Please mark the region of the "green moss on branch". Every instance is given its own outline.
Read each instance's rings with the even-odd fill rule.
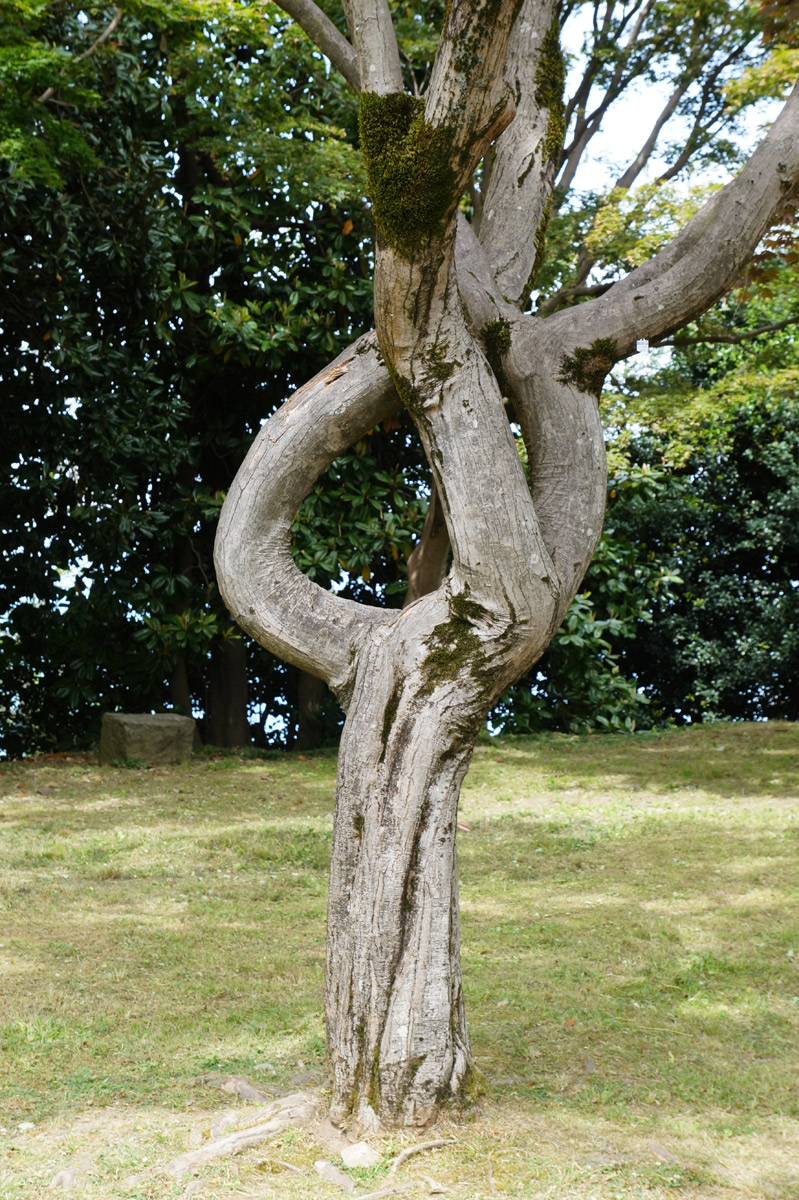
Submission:
[[[440,684],[452,681],[468,671],[476,680],[485,674],[487,663],[485,648],[474,626],[486,617],[485,609],[465,594],[451,596],[449,619],[440,623],[426,639],[427,651],[423,666],[425,681],[416,695],[421,696],[430,695]],[[491,690],[491,682],[487,677],[481,681],[487,697]]]
[[[560,44],[560,28],[557,16],[553,21],[545,37],[535,75],[536,101],[539,106],[548,110],[548,120],[544,140],[543,152],[545,161],[558,161],[562,152],[566,129],[563,97],[565,82],[565,63]]]
[[[446,382],[453,374],[457,367],[461,365],[457,360],[449,361],[447,357],[450,344],[446,341],[434,343],[428,350],[425,357],[425,381],[431,384]]]
[[[495,361],[500,359],[509,352],[511,344],[511,324],[506,318],[500,318],[486,323],[482,330],[486,349],[486,356],[493,369]]]
[[[545,256],[546,248],[546,232],[548,227],[552,205],[552,196],[550,195],[547,200],[542,216],[534,236],[535,257],[530,276],[527,283],[525,295],[529,295],[533,289]]]
[[[493,372],[499,386],[504,396],[508,394],[507,381],[502,362],[503,357],[509,352],[511,345],[511,326],[509,321],[503,318],[486,323],[482,330],[486,358]]]
[[[452,141],[447,126],[434,127],[424,120],[424,101],[406,94],[379,95],[363,91],[360,99],[359,122],[361,147],[366,165],[368,191],[377,228],[385,243],[406,257],[412,257],[420,243],[443,233],[457,201],[457,180],[452,164]]]
[[[401,686],[399,682],[395,684],[388,701],[384,712],[382,734],[381,738],[382,746],[379,762],[383,762],[386,754],[389,736],[397,714],[401,693]]]
[[[577,347],[571,355],[565,355],[561,362],[560,382],[573,384],[580,390],[599,398],[606,376],[618,360],[618,352],[616,342],[610,338],[601,338],[596,340],[588,347]]]

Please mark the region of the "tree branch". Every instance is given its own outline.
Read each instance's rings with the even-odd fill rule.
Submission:
[[[408,558],[407,563],[408,586],[402,607],[406,607],[421,597],[436,590],[445,578],[450,546],[449,536],[436,485],[433,480],[427,514],[421,537]]]
[[[658,183],[665,183],[676,177],[687,164],[713,126],[723,117],[726,107],[726,101],[723,95],[718,95],[715,108],[710,117],[704,119],[719,76],[724,69],[739,58],[749,43],[748,39],[736,46],[724,60],[716,65],[702,85],[700,103],[695,115],[693,123],[682,150],[672,165],[658,177]]]
[[[528,455],[533,506],[540,533],[553,567],[558,589],[553,631],[561,621],[577,590],[600,537],[606,492],[606,472],[603,434],[595,397],[560,381],[561,338],[549,338],[557,318],[524,317],[497,292],[486,255],[464,218],[459,220],[456,247],[459,290],[472,322],[477,329],[504,327],[507,333],[506,350],[491,355],[493,368],[500,372],[519,420]]]
[[[695,337],[676,337],[669,340],[657,341],[653,344],[653,348],[669,347],[681,348],[705,344],[741,344],[767,334],[780,331],[791,326],[799,323],[799,313],[781,321],[738,333],[734,332],[702,335]]]
[[[687,164],[709,131],[725,112],[724,96],[719,97],[716,109],[708,119],[704,120],[713,90],[720,73],[741,54],[749,43],[748,39],[736,46],[709,74],[702,86],[699,108],[695,114],[693,125],[682,150],[672,166],[658,177],[657,182],[662,184],[674,178]],[[657,119],[639,154],[613,185],[613,191],[628,190],[646,165],[654,150],[661,132],[677,109],[681,101],[710,60],[695,62],[695,68],[673,92]],[[538,309],[538,315],[546,316],[560,308],[572,298],[589,294],[582,288],[597,260],[584,245],[578,257],[573,282],[548,298]]]
[[[601,32],[596,17],[598,3],[594,7],[593,27],[595,36],[591,54],[582,78],[573,95],[566,104],[565,118],[567,129],[575,112],[584,113],[593,82],[602,64],[603,54],[599,42],[600,37],[607,37],[610,28],[614,5],[613,0],[607,4]],[[642,0],[637,0],[622,17],[613,34],[613,41],[618,41],[628,23],[640,10]],[[639,19],[625,49],[629,50],[637,39],[646,16],[651,8],[653,0],[647,0],[644,13]]]
[[[584,111],[593,83],[593,75],[589,78],[587,72],[577,92],[582,94],[581,104],[578,108],[578,117],[571,145],[564,150],[558,182],[558,193],[565,193],[571,185],[587,145],[599,128],[603,117],[611,105],[626,88],[632,77],[632,73],[625,74],[625,68],[629,55],[637,43],[644,25],[654,4],[654,0],[646,0],[641,9],[624,47],[618,64],[598,106],[586,118]],[[567,110],[570,117],[575,107],[571,101]]]
[[[690,87],[692,80],[688,80],[675,89],[659,115],[641,149],[635,159],[617,180],[614,185],[614,189],[629,189],[646,165],[654,150],[661,132],[666,124],[674,114],[680,102]]]
[[[799,88],[797,84],[774,124],[737,177],[713,196],[665,249],[610,288],[602,297],[547,319],[553,335],[559,330],[570,347],[585,346],[599,338],[614,341],[616,362],[631,352],[638,338],[645,337],[654,343],[701,314],[727,291],[778,214],[787,194],[799,183]]]
[[[455,157],[462,158],[462,152],[468,147],[468,157],[458,163],[459,189],[462,193],[486,148],[512,120],[515,111],[512,96],[504,78],[505,63],[516,10],[515,0],[503,0],[494,10],[483,0],[452,0],[435,57],[425,108],[426,119],[434,126],[449,123],[452,127]]]
[[[354,48],[322,10],[311,0],[278,0],[279,6],[301,27],[311,40],[340,72],[356,93],[361,91],[361,80],[358,56]]]
[[[355,648],[370,629],[392,617],[390,612],[342,599],[316,585],[295,566],[290,547],[290,529],[298,509],[326,467],[360,437],[396,409],[398,401],[390,376],[378,359],[373,336],[367,334],[292,396],[263,426],[231,487],[221,511],[215,547],[215,562],[220,591],[234,619],[261,644],[293,664],[320,677],[346,702]]]
[[[404,86],[398,45],[391,15],[387,0],[345,0],[344,5],[351,37],[360,65],[361,89],[380,96],[403,92]]]
[[[505,78],[516,98],[516,116],[494,146],[479,231],[501,293],[516,302],[527,298],[530,277],[539,254],[549,209],[556,167],[562,148],[562,61],[554,19],[556,7],[554,0],[524,0],[509,41]]]
[[[123,13],[121,8],[116,8],[107,27],[89,48],[73,58],[73,63],[80,62],[93,55],[99,47],[107,40],[117,27],[122,19]],[[55,95],[56,87],[48,87],[37,99],[38,103],[46,103]]]
[[[645,166],[654,150],[659,134],[674,112],[690,85],[689,80],[674,91],[656,121],[641,150],[634,161],[618,179],[611,190],[628,190]],[[584,244],[579,253],[573,284],[560,289],[545,301],[538,309],[538,315],[546,316],[563,306],[568,300],[585,295],[600,294],[608,289],[603,285],[599,292],[585,288],[585,282],[597,260]]]

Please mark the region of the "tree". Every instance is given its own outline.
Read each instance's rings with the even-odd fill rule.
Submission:
[[[569,606],[599,540],[605,501],[605,450],[596,401],[609,367],[634,351],[637,338],[660,338],[704,311],[730,286],[799,176],[799,88],[740,174],[709,201],[668,246],[589,302],[545,319],[522,315],[563,143],[562,66],[554,4],[456,0],[445,9],[438,46],[423,97],[406,91],[394,27],[386,0],[347,0],[349,42],[310,0],[285,4],[360,94],[360,140],[378,237],[375,270],[375,334],[361,338],[298,392],[265,424],[227,496],[216,540],[217,575],[231,613],[261,644],[327,681],[348,710],[340,751],[330,890],[325,1005],[335,1121],[427,1123],[449,1099],[463,1100],[475,1079],[461,990],[455,840],[458,791],[487,708],[542,655]],[[369,608],[324,592],[295,567],[290,550],[290,523],[321,470],[400,403],[410,412],[429,461],[451,542],[452,566],[440,585],[397,613]],[[459,207],[482,162],[482,219],[469,225]],[[511,399],[529,454],[530,487],[510,430],[503,397]]]

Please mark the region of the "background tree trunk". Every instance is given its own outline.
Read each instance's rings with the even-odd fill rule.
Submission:
[[[247,745],[250,741],[250,731],[247,715],[248,690],[246,664],[246,646],[242,638],[224,638],[217,641],[212,650],[204,731],[206,741],[210,744],[226,748]]]
[[[297,719],[297,729],[292,748],[299,751],[316,749],[323,744],[325,729],[322,717],[322,706],[328,689],[324,681],[306,671],[299,669],[296,673]]]
[[[185,658],[181,655],[176,660],[170,673],[169,682],[169,699],[174,710],[182,715],[192,717],[192,703]]]

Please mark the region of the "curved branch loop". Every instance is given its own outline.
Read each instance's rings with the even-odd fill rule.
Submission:
[[[340,695],[347,693],[355,649],[369,629],[391,618],[392,613],[336,597],[310,580],[295,566],[290,547],[291,525],[300,506],[322,472],[340,454],[399,406],[389,374],[380,364],[369,335],[364,336],[291,397],[263,426],[229,491],[220,516],[215,548],[215,564],[221,593],[232,615],[242,628],[273,653],[323,679]]]

